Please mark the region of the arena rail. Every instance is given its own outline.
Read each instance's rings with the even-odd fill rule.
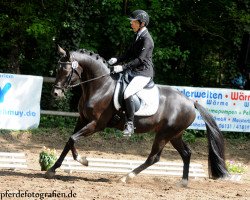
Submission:
[[[26,169],[27,167],[25,155],[25,153],[13,152],[0,152],[0,168],[17,170],[18,169]]]
[[[88,162],[89,160],[89,164],[87,167],[82,165],[71,157],[66,157],[60,168],[66,172],[69,173],[81,171],[98,172],[122,173],[127,173],[131,171],[135,168],[137,167],[145,161],[131,160],[116,160],[112,159],[94,158],[87,158]],[[152,166],[142,172],[142,174],[155,175],[178,176],[182,176],[183,165],[182,163],[172,162],[158,162]],[[189,176],[192,177],[203,177],[203,178],[207,177],[203,168],[202,164],[200,164],[192,163],[191,165],[190,163]]]

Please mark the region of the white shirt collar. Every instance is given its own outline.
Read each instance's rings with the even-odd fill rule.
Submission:
[[[136,40],[139,38],[143,31],[147,30],[146,26],[145,28],[144,26],[143,29],[142,27],[138,33],[137,32],[137,36]]]

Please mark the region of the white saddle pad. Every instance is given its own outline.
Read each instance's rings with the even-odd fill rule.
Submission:
[[[150,116],[154,114],[155,114],[158,109],[159,105],[159,91],[157,86],[155,85],[153,88],[149,89],[144,89],[136,93],[137,95],[140,99],[141,100],[141,104],[139,110],[136,112],[135,113],[136,116]],[[119,93],[120,85],[117,85],[115,90],[114,97],[114,105],[117,110],[118,110],[122,107],[121,106],[118,101],[118,97]]]

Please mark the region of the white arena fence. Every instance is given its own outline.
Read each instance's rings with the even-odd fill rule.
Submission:
[[[27,169],[26,159],[25,157],[25,153],[13,152],[0,152],[0,170],[1,168],[6,169],[11,169],[15,170],[22,169]]]
[[[135,168],[145,161],[133,160],[124,160],[97,158],[86,158],[89,162],[89,166],[84,166],[75,160],[71,157],[66,157],[60,169],[68,173],[79,172],[104,173],[117,173],[122,174],[131,172]],[[0,170],[4,169],[5,170],[29,170],[27,165],[26,154],[22,152],[0,152]],[[143,174],[150,175],[173,176],[177,176],[182,177],[183,163],[173,162],[158,162],[140,173]],[[202,164],[195,163],[191,163],[189,171],[189,177],[200,178],[206,178],[208,177],[203,168]],[[227,179],[233,181],[241,181],[241,175],[233,174]]]
[[[74,158],[70,157],[66,157],[61,167],[64,171],[69,173],[82,171],[82,172],[86,171],[93,172],[98,172],[121,173],[127,173],[131,171],[135,168],[137,167],[145,161],[129,160],[124,160],[96,158],[87,158],[88,162],[89,160],[89,164],[87,167],[72,159]],[[142,171],[142,174],[154,175],[177,176],[182,176],[183,167],[183,163],[171,162],[159,162],[155,164],[146,169],[147,170]],[[202,165],[193,163],[194,164],[190,164],[189,175],[191,177],[207,177],[204,170]]]

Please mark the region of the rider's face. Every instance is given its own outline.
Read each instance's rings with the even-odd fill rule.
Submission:
[[[130,21],[131,27],[135,33],[138,32],[139,28],[140,30],[140,25],[139,21],[135,20],[132,20]]]

